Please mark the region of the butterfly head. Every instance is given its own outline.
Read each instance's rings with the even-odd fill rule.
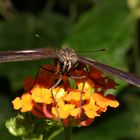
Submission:
[[[78,59],[77,55],[73,49],[66,47],[64,48],[62,48],[58,53],[58,58],[61,64],[63,65],[62,72],[68,71],[77,63]]]

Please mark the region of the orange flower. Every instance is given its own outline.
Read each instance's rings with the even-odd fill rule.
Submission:
[[[21,99],[18,97],[16,97],[12,102],[14,106],[14,109],[18,110],[19,109],[22,107]]]
[[[56,83],[56,82],[59,77],[59,75],[54,73],[57,67],[49,65],[45,65],[46,72],[44,69],[40,71],[38,76],[36,80],[30,80],[33,87],[27,93],[23,94],[21,98],[18,97],[12,102],[15,110],[21,109],[21,112],[25,112],[29,111],[34,115],[37,117],[42,118],[57,120],[61,120],[62,123],[63,121],[63,125],[69,125],[86,126],[90,124],[94,121],[95,118],[100,116],[102,112],[105,112],[108,108],[109,107],[113,107],[115,108],[119,106],[119,102],[117,101],[113,95],[109,94],[105,96],[104,97],[104,93],[107,89],[114,88],[115,88],[116,84],[113,80],[106,77],[100,72],[91,67],[90,66],[89,71],[84,70],[83,67],[79,70],[73,70],[70,75],[76,75],[80,76],[85,75],[87,79],[74,79],[76,88],[74,88],[70,87],[69,78],[67,74],[63,75],[62,76],[62,80],[63,79],[61,83],[53,89],[50,88]],[[25,81],[25,89],[27,89],[29,81],[27,79],[27,84]],[[100,93],[99,91],[100,88]]]
[[[33,89],[31,91],[32,94],[31,95],[32,99],[36,102],[38,103],[42,103],[51,104],[53,101],[50,89],[47,89],[38,85],[35,85]]]
[[[74,110],[75,106],[71,104],[66,104],[57,108],[58,109],[58,112],[56,111],[56,107],[54,107],[52,108],[52,112],[55,116],[60,117],[61,119],[64,119],[69,117],[72,111]],[[59,114],[58,114],[59,113]]]
[[[95,92],[92,96],[98,106],[99,106],[103,109],[106,110],[108,106],[113,107],[118,107],[119,103],[118,100],[117,102],[113,95],[107,95],[105,98],[103,95],[96,93]]]
[[[83,106],[83,108],[87,117],[90,118],[96,118],[94,117],[99,116],[98,111],[100,108],[100,107],[96,105],[96,103],[93,98],[90,98],[89,104],[88,102],[87,104]]]
[[[13,100],[12,104],[13,102],[14,108],[15,109],[20,109],[21,107],[21,112],[24,112],[31,111],[33,107],[33,102],[31,97],[29,93],[26,93],[22,95],[21,100],[18,96],[15,100]]]

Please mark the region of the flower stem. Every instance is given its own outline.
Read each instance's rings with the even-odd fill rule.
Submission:
[[[71,138],[71,129],[73,129],[69,126],[70,127],[64,127],[64,140],[70,140]]]

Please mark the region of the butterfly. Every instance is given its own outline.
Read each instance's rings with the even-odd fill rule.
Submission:
[[[104,64],[100,63],[96,61],[80,55],[76,53],[73,49],[66,47],[65,47],[58,50],[56,50],[52,48],[42,48],[26,50],[12,51],[0,51],[0,63],[6,62],[25,61],[30,61],[35,60],[46,59],[51,58],[56,60],[61,64],[63,68],[62,67],[61,73],[66,73],[72,69],[74,66],[76,69],[77,65],[77,64],[81,63],[87,65],[92,66],[96,69],[105,73],[112,75],[129,83],[138,87],[140,87],[140,77],[139,77],[135,75],[121,70]]]

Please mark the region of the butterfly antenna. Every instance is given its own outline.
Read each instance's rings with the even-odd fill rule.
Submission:
[[[46,40],[38,34],[35,34],[35,38],[36,37],[45,42],[46,42]]]
[[[108,49],[106,48],[100,48],[102,49],[98,49],[89,51],[75,51],[78,52],[95,52],[106,51]]]

